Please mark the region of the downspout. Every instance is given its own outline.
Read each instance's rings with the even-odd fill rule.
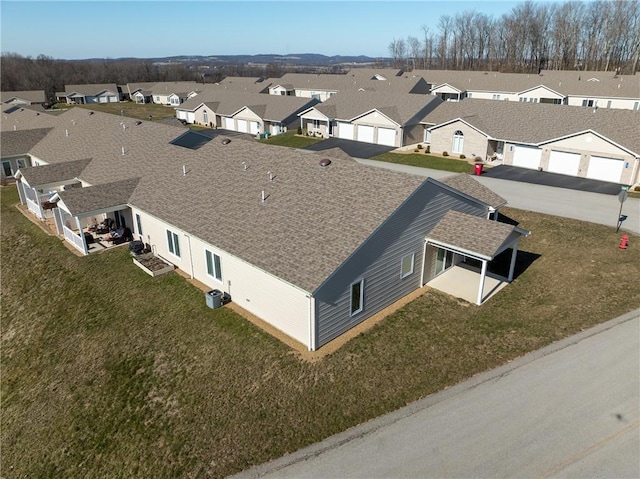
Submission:
[[[313,296],[307,295],[309,302],[308,318],[309,322],[309,343],[308,347],[309,351],[316,351],[316,339],[315,330],[316,332],[315,323],[315,313],[314,315],[315,307],[315,300]]]
[[[421,271],[420,282],[420,287],[424,286],[424,272],[426,261],[427,242],[427,238],[425,238],[424,241],[423,254]]]
[[[192,253],[190,240],[190,236],[186,235],[184,236],[187,238],[189,250],[190,270],[190,278],[193,279],[194,279],[194,270],[193,266]]]

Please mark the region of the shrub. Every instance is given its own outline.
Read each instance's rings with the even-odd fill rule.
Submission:
[[[466,156],[464,154],[460,154],[460,159],[466,159]]]
[[[447,151],[443,151],[442,156],[446,157],[449,156]]]
[[[423,148],[424,147],[420,144],[418,144],[417,146],[417,150],[418,148],[419,150]]]
[[[428,153],[426,154],[430,153],[431,149],[430,151],[430,145],[427,145],[425,151],[425,153]]]
[[[297,130],[297,134],[300,135],[302,134],[302,130],[301,126],[298,126]]]
[[[417,147],[415,150],[414,148],[414,152],[417,153],[420,151]]]

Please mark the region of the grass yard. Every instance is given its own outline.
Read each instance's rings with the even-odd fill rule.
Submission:
[[[296,135],[296,131],[289,131],[282,134],[271,136],[267,139],[260,140],[260,142],[271,145],[284,146],[296,148],[303,148],[309,145],[323,140],[320,138],[315,138]]]
[[[84,108],[119,115],[123,112],[124,116],[144,120],[149,120],[150,115],[156,120],[160,120],[168,118],[174,118],[176,114],[173,107],[154,104],[137,104],[133,102],[120,102],[118,103],[99,103],[83,105],[75,105],[57,104],[58,108],[65,108],[69,107],[76,108]]]
[[[533,261],[510,285],[480,308],[431,290],[319,362],[305,362],[281,343],[227,309],[208,310],[202,293],[175,273],[153,279],[134,265],[126,247],[82,258],[71,254],[57,237],[48,236],[18,212],[15,186],[1,189],[2,308],[1,337],[2,477],[127,478],[221,477],[280,456],[413,401],[569,335],[636,308],[640,302],[640,238],[632,235],[629,250],[618,250],[619,237],[614,228],[516,210],[503,211],[533,233],[519,244],[524,258]]]
[[[397,153],[389,152],[370,158],[373,160],[383,161],[387,162],[427,168],[456,172],[472,173],[474,167],[465,160],[454,159],[418,153]]]

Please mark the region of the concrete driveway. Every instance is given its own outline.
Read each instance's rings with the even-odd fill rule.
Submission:
[[[483,176],[527,183],[577,190],[610,195],[617,195],[621,190],[621,185],[619,184],[583,178],[579,178],[565,175],[523,168],[502,165],[496,167],[484,169]]]
[[[367,159],[393,150],[396,148],[387,146],[342,139],[336,138],[328,138],[328,139],[315,143],[304,148],[305,150],[314,151],[321,151],[337,147],[341,149],[353,158],[358,158]]]

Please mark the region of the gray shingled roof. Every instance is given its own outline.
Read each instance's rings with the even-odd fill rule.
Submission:
[[[494,258],[500,251],[503,245],[516,228],[515,226],[469,215],[458,211],[450,210],[445,214],[428,235],[428,240],[432,240],[442,244],[453,246],[489,259]]]
[[[376,109],[401,126],[417,123],[423,118],[426,112],[431,111],[443,101],[437,96],[392,92],[341,91],[321,104],[317,104],[314,108],[330,118],[341,120],[351,120],[359,116]]]
[[[439,179],[439,181],[480,201],[496,209],[507,204],[507,200],[502,197],[476,180],[471,175],[464,173],[458,174]]]
[[[160,82],[155,84],[149,88],[153,95],[169,95],[174,93],[179,95],[189,93],[193,91],[200,91],[200,85],[193,81],[187,81],[185,82]]]
[[[70,213],[74,215],[79,215],[115,207],[127,204],[131,195],[135,189],[138,183],[138,178],[119,181],[81,188],[76,188],[60,192],[58,194]]]
[[[2,91],[0,94],[0,101],[4,103],[13,99],[20,99],[28,101],[34,103],[42,103],[46,102],[46,96],[44,90],[31,90],[29,91]]]
[[[422,122],[438,125],[460,118],[495,139],[534,144],[538,144],[588,130],[592,130],[640,155],[640,138],[638,126],[640,122],[640,111],[600,108],[593,112],[593,108],[574,106],[472,99],[455,102],[444,102],[424,117]]]
[[[42,139],[52,128],[39,128],[41,129],[21,130],[15,130],[3,131],[0,135],[0,153],[3,158],[9,156],[18,155],[26,153]]]
[[[81,173],[91,161],[91,159],[82,159],[73,161],[23,168],[20,169],[20,173],[31,187],[37,187],[42,185],[53,184],[57,182],[64,182],[78,178]]]
[[[115,83],[108,83],[106,84],[85,84],[65,85],[65,95],[69,95],[75,92],[82,94],[86,96],[94,96],[106,90],[118,95],[118,90]]]
[[[545,70],[539,74],[526,74],[472,71],[432,70],[415,70],[404,75],[424,77],[433,86],[447,83],[463,91],[475,91],[517,93],[542,85],[565,96],[613,97],[628,98],[640,98],[640,75],[620,75],[616,77],[614,72],[566,71]],[[588,81],[595,78],[599,81]]]

